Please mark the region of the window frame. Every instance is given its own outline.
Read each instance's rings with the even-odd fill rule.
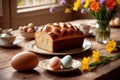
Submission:
[[[0,16],[0,28],[4,28],[2,29],[7,28],[11,28],[10,25],[10,12],[9,8],[10,4],[9,6],[9,0],[2,0],[2,16]],[[7,6],[6,7],[6,5],[7,5]]]
[[[10,0],[11,14],[11,18],[10,16],[11,20],[11,25],[14,29],[18,29],[19,26],[22,26],[28,24],[30,22],[36,23],[34,24],[37,26],[43,25],[51,22],[56,22],[63,21],[61,22],[68,21],[72,20],[72,14],[68,14],[64,13],[65,8],[64,7],[59,5],[60,4],[50,5],[48,6],[42,9],[41,9],[30,11],[21,12],[17,13],[17,9],[16,6],[17,6],[16,2],[17,4],[16,0]],[[56,7],[56,11],[52,14],[49,12],[49,8],[52,6],[55,6]],[[61,16],[63,17],[60,17]]]
[[[19,9],[30,8],[34,7],[43,6],[44,6],[54,4],[58,4],[60,1],[60,0],[56,0],[55,3],[51,3],[51,4],[50,3],[48,4],[36,5],[23,6],[18,7],[17,5],[18,10]]]
[[[29,24],[27,23],[31,23],[31,22],[35,24],[35,26],[39,26],[44,25],[48,23],[57,22],[64,22],[73,20],[73,16],[72,14],[68,14],[64,13],[65,7],[58,5],[50,5],[47,7],[41,9],[29,11],[21,12],[17,13],[17,3],[16,1],[18,0],[2,0],[3,14],[3,16],[0,16],[0,24],[2,27],[0,28],[10,28],[17,29],[20,27],[18,26],[23,26]],[[55,6],[56,8],[55,12],[54,13],[50,13],[49,10],[49,9],[51,6]]]
[[[56,0],[56,2],[51,4],[39,5],[32,6],[22,7],[18,8],[17,6],[17,13],[21,13],[26,12],[35,11],[44,9],[48,9],[52,6],[57,7],[62,5],[59,4],[60,0]],[[16,3],[17,3],[17,2],[16,1]]]

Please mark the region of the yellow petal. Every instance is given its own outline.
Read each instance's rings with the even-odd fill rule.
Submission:
[[[99,52],[100,51],[97,50],[93,51],[92,58],[93,62],[100,62],[100,59]]]
[[[116,44],[118,44],[113,40],[110,41],[109,40],[106,46],[105,45],[106,51],[108,51],[110,53],[116,48]]]
[[[71,13],[71,10],[68,8],[66,8],[65,11],[65,13]]]
[[[89,63],[90,57],[86,57],[88,58],[84,57],[81,63],[81,69],[84,70],[90,71]]]

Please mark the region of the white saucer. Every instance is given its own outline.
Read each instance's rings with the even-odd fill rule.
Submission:
[[[50,59],[46,59],[39,62],[41,63],[39,64],[41,68],[42,68],[48,71],[53,72],[61,73],[62,72],[67,72],[75,70],[79,68],[81,64],[80,61],[73,59],[73,61],[72,68],[64,69],[61,65],[61,68],[57,70],[54,70],[49,67],[49,63]]]
[[[21,42],[20,40],[15,40],[13,43],[9,44],[4,43],[0,41],[0,47],[11,47],[15,46]]]

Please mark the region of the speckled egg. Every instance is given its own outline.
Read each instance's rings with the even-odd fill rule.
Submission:
[[[49,67],[54,70],[59,69],[61,65],[61,62],[59,57],[56,56],[51,58],[49,63]]]
[[[73,61],[72,56],[68,55],[67,55],[64,57],[63,58],[61,61],[63,68],[71,68],[73,63]]]
[[[37,66],[39,62],[39,57],[35,54],[31,52],[21,52],[12,57],[11,62],[11,66],[15,69],[19,71],[26,71],[31,70]]]

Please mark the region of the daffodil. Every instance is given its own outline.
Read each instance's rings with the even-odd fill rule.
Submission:
[[[100,62],[100,60],[99,51],[97,50],[92,51],[93,55],[92,53],[92,58],[93,62]]]
[[[84,57],[81,63],[81,69],[84,70],[90,71],[90,68],[89,63],[90,57],[86,57],[88,58]]]
[[[65,13],[71,13],[71,9],[67,8],[65,9]]]
[[[73,10],[76,11],[78,11],[80,7],[80,2],[82,1],[78,0],[75,2],[74,3]]]
[[[107,51],[111,53],[116,47],[117,44],[118,43],[113,40],[110,41],[109,40],[106,46],[105,45],[106,51]]]
[[[84,6],[84,8],[88,8],[90,4],[91,2],[92,4],[93,0],[86,0]]]

